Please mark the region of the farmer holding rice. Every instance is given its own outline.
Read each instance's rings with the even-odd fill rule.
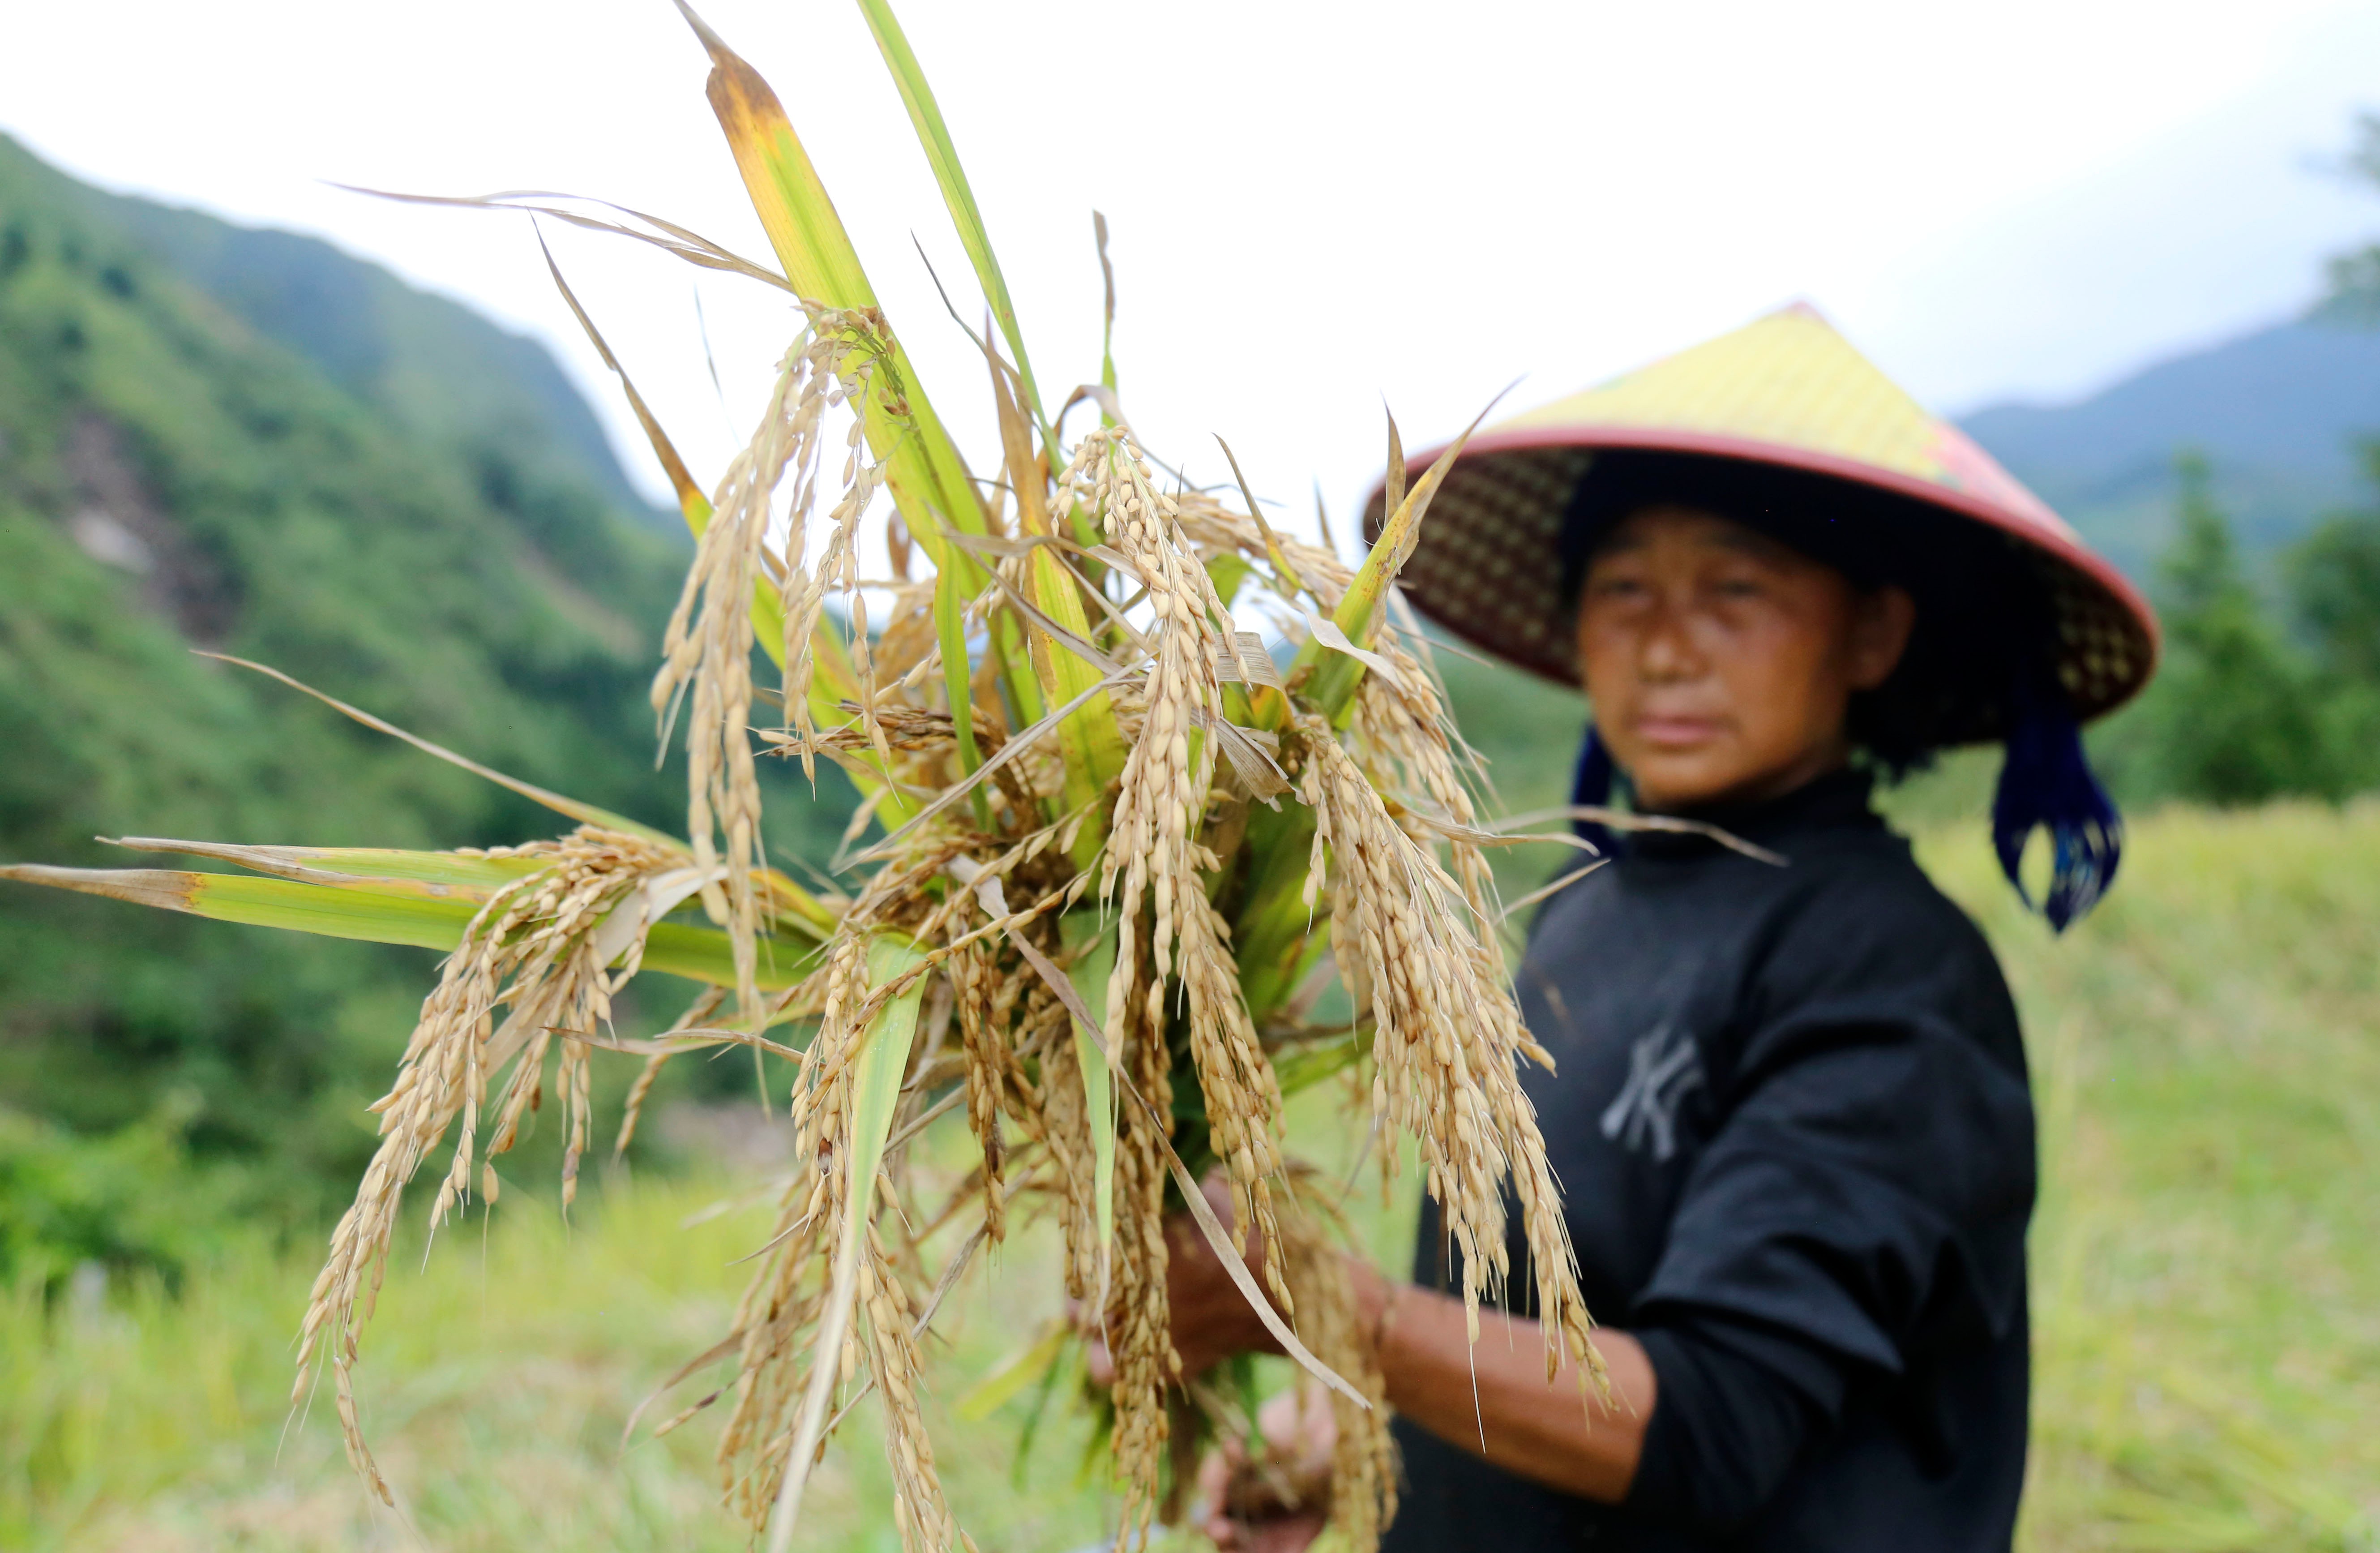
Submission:
[[[1511,1313],[1485,1313],[1477,1346],[1467,1341],[1457,1249],[1426,1206],[1412,1283],[1357,1272],[1402,1451],[1403,1486],[1389,1547],[1984,1551],[2010,1547],[2025,1463],[2029,1362],[2024,1234],[2035,1195],[2034,1125],[2016,1011],[1985,939],[1925,877],[1871,806],[1871,789],[1961,744],[2006,745],[1991,827],[2012,884],[2028,837],[2046,830],[2052,856],[2037,904],[2057,928],[2086,912],[2116,873],[2120,825],[2083,759],[2077,725],[2134,694],[2155,661],[2155,624],[2138,593],[1958,431],[1925,415],[1806,308],[1798,307],[1476,437],[1442,488],[1402,579],[1415,605],[1446,630],[1509,661],[1586,690],[1594,714],[1577,766],[1576,803],[1704,821],[1743,847],[1693,831],[1585,831],[1613,860],[1559,887],[1538,911],[1516,980],[1529,1028],[1557,1065],[1526,1073],[1611,1383],[1611,1402],[1582,1410],[1572,1373],[1548,1380],[1531,1316],[1525,1244],[1513,1230]],[[1172,1307],[1185,1373],[1270,1340],[1196,1237],[1176,1240]],[[1293,1478],[1208,1463],[1208,1531],[1227,1547],[1302,1547],[1320,1519],[1263,1497]],[[1326,1410],[1269,1430],[1292,1460],[1328,1462]]]

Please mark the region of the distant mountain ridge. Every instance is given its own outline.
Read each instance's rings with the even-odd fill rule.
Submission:
[[[2058,406],[2014,404],[1989,407],[1962,418],[1962,428],[2136,578],[2148,581],[2170,530],[2177,454],[2192,448],[2210,460],[2216,494],[2251,553],[2267,553],[2287,544],[2331,512],[2380,501],[2367,479],[2358,443],[2380,437],[2380,330],[2315,314],[2156,363],[2075,403]]]
[[[611,504],[643,515],[650,504],[626,478],[597,418],[542,344],[502,328],[460,304],[422,291],[319,238],[235,224],[199,212],[90,188],[47,168],[2,134],[0,154],[18,176],[38,178],[52,197],[81,207],[260,335],[296,352],[352,396],[400,418],[412,432],[450,445],[500,445],[516,461],[538,465],[539,474],[589,486]],[[674,510],[664,516],[673,532],[679,519]]]

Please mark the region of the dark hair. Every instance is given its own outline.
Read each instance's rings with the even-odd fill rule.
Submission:
[[[1915,625],[1900,661],[1883,685],[1852,696],[1846,726],[1851,741],[1890,777],[1925,766],[1945,746],[1975,738],[1979,713],[1990,737],[2009,725],[2016,686],[2039,676],[2055,639],[2049,602],[2039,576],[2012,540],[1980,522],[1864,483],[1767,463],[1715,455],[1614,449],[1597,454],[1570,500],[1560,538],[1563,597],[1574,604],[1594,555],[1621,519],[1651,506],[1692,507],[1740,523],[1842,575],[1863,592],[1898,585],[1916,602]]]

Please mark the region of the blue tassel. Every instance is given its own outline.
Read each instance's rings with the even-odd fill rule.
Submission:
[[[2037,907],[2058,932],[2088,912],[2112,883],[2121,856],[2122,823],[2114,806],[2088,766],[2077,725],[2056,689],[2044,692],[2023,686],[2015,698],[2004,764],[1994,800],[1992,824],[1995,847],[2005,873],[2029,908],[2034,904],[2019,874],[2023,847],[2036,828],[2046,827],[2053,840],[2053,874],[2046,900]]]
[[[1571,801],[1575,806],[1609,807],[1616,776],[1615,766],[1591,719],[1576,761]],[[1615,854],[1615,838],[1605,826],[1582,819],[1572,819],[1573,832],[1596,847],[1600,855],[1609,858]]]

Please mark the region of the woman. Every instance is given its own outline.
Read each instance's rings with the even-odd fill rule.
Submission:
[[[1526,668],[1584,684],[1594,715],[1577,773],[1580,804],[1602,806],[1618,776],[1641,812],[1698,818],[1783,859],[1765,861],[1699,835],[1640,831],[1613,843],[1613,862],[1560,889],[1537,914],[1517,982],[1530,1028],[1558,1065],[1528,1075],[1616,1398],[1588,1420],[1566,1375],[1548,1385],[1536,1334],[1486,1324],[1476,1348],[1467,1343],[1452,1256],[1426,1207],[1412,1283],[1357,1268],[1403,1453],[1403,1500],[1389,1547],[2004,1551],[2022,1482],[2029,1377],[2023,1237],[2034,1195],[2034,1122],[2016,1013],[1988,945],[1869,807],[1871,785],[1959,743],[2009,745],[1993,828],[2012,883],[2027,836],[2046,827],[2055,855],[2043,910],[2060,928],[2088,907],[2115,873],[2119,827],[2082,759],[2076,724],[2135,692],[2155,661],[2155,622],[2134,591],[1970,443],[1925,416],[1806,309],[1794,309],[1477,439],[1439,495],[1403,583],[1438,624]],[[1172,1302],[1185,1370],[1267,1343],[1260,1324],[1207,1256],[1177,1256]],[[1225,1494],[1208,1528],[1228,1546],[1299,1547],[1314,1528]],[[1512,1290],[1531,1289],[1516,1233]]]

